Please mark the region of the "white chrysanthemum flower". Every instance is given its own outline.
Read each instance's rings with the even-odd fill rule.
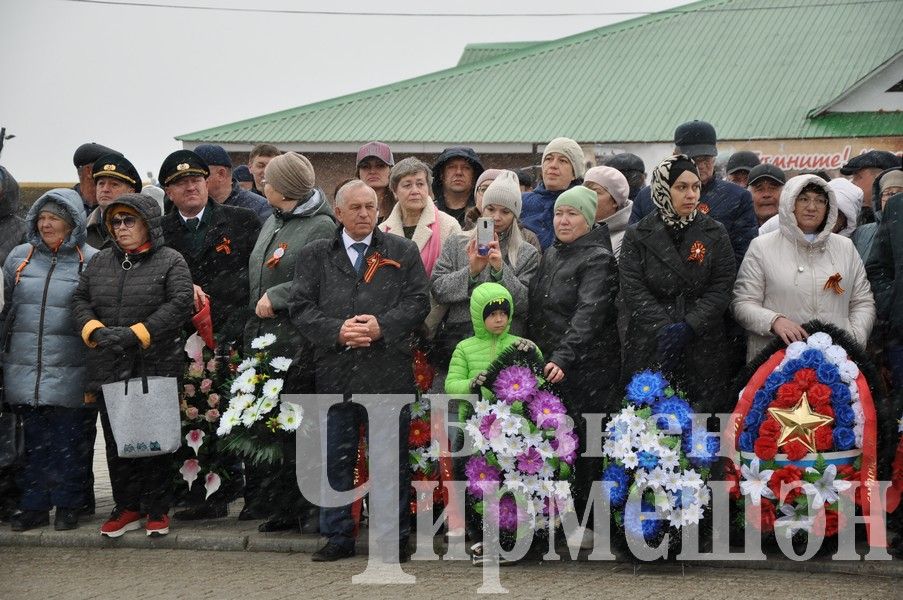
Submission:
[[[492,405],[489,412],[490,412],[496,415],[497,419],[502,420],[508,418],[511,414],[511,406],[503,402],[499,402]]]
[[[517,471],[513,471],[508,474],[505,480],[504,486],[513,492],[526,492],[527,488],[523,480],[521,473]]]
[[[762,497],[770,499],[776,499],[768,484],[774,471],[773,469],[760,470],[760,463],[758,458],[754,458],[749,465],[741,465],[741,472],[743,479],[740,485],[742,494],[749,497],[753,504],[758,506]]]
[[[231,408],[224,413],[223,413],[220,420],[220,424],[217,430],[217,435],[222,436],[227,435],[231,432],[232,428],[241,424],[240,411],[233,411]]]
[[[249,368],[244,371],[234,380],[230,389],[232,394],[240,393],[251,394],[255,391],[256,388],[255,379],[257,375],[255,368]]]
[[[691,468],[683,472],[682,483],[683,488],[697,489],[704,485],[704,483],[699,473]]]
[[[237,367],[237,372],[241,373],[245,371],[250,368],[256,368],[259,364],[259,360],[255,357],[245,358]]]
[[[608,457],[615,458],[615,442],[611,439],[609,439],[603,443],[603,454]]]
[[[288,370],[292,363],[292,359],[280,356],[272,359],[269,364],[276,372],[284,372]]]
[[[833,344],[833,340],[827,333],[821,332],[817,332],[807,337],[806,344],[811,348],[813,348],[823,352]]]
[[[543,479],[553,479],[555,476],[555,472],[550,463],[544,462],[542,466],[537,474],[537,476]]]
[[[497,456],[497,460],[501,469],[506,472],[510,472],[516,470],[516,457],[512,456],[502,455]]]
[[[277,399],[282,390],[284,383],[283,379],[270,379],[265,382],[262,389],[262,394],[264,398],[268,398]]]
[[[785,356],[785,360],[790,360],[799,358],[803,353],[804,351],[808,349],[808,345],[803,341],[796,341],[787,346]]]
[[[682,526],[687,526],[697,524],[702,519],[703,513],[702,506],[695,504],[691,504],[682,508],[682,516],[680,524]]]
[[[634,475],[634,482],[637,488],[642,489],[648,487],[655,489],[657,489],[657,486],[654,486],[649,483],[649,472],[643,469],[638,469]]]
[[[659,455],[661,451],[660,438],[656,432],[646,431],[641,434],[638,438],[639,449],[656,455]]]
[[[492,406],[488,400],[481,398],[475,402],[474,406],[475,414],[481,417],[489,413]]]
[[[839,366],[840,375],[843,382],[849,384],[855,381],[859,375],[859,367],[853,362],[848,360]]]
[[[676,450],[669,448],[664,448],[664,449],[659,458],[659,463],[662,468],[668,470],[678,469],[679,465],[679,455]]]
[[[569,500],[571,496],[571,487],[569,482],[565,481],[558,481],[555,485],[554,498],[558,501],[565,500]]]
[[[291,403],[284,402],[280,404],[280,412],[277,417],[277,422],[282,429],[288,431],[294,431],[298,429],[303,417],[303,412],[301,408]]]
[[[544,442],[547,443],[544,439],[542,433],[538,431],[534,433],[530,433],[528,428],[526,428],[522,435],[524,439],[524,443],[529,447],[535,447],[538,449]]]
[[[438,460],[440,456],[440,452],[441,450],[439,442],[437,439],[433,439],[430,444],[428,448],[424,450],[424,455],[431,460]]]
[[[267,333],[252,340],[251,344],[251,348],[257,350],[261,350],[266,348],[272,345],[277,339],[275,335],[271,333]]]
[[[707,506],[711,498],[711,494],[708,486],[703,485],[695,491],[693,498],[696,503],[703,507]]]
[[[259,405],[258,409],[261,415],[268,413],[276,407],[277,403],[275,399],[265,397]]]
[[[239,413],[244,410],[257,400],[253,394],[241,394],[233,397],[229,402],[229,410],[233,410],[233,409]]]
[[[539,443],[532,445],[536,448],[543,460],[547,460],[557,455],[556,451],[548,440],[540,440]]]
[[[502,449],[500,453],[515,456],[525,450],[522,437],[518,436],[505,436],[503,439]]]
[[[495,423],[500,423],[499,427],[500,427],[502,433],[506,435],[512,435],[512,436],[520,434],[524,421],[524,420],[520,415],[512,414],[506,417],[498,419]]]
[[[478,432],[476,436],[472,437],[473,447],[475,452],[484,453],[489,449],[489,442],[483,435]]]
[[[668,490],[674,492],[680,490],[683,485],[683,479],[678,471],[668,471],[665,475],[664,487]]]
[[[842,365],[847,359],[847,353],[841,346],[835,345],[830,345],[823,353],[830,362],[838,366]]]
[[[636,455],[631,443],[625,438],[614,443],[613,448],[612,456],[616,459],[623,461],[628,455]]]
[[[243,412],[241,416],[241,424],[246,427],[250,427],[261,417],[260,412],[257,407],[252,406],[245,410]]]
[[[628,454],[622,457],[621,459],[626,469],[635,469],[638,465],[638,458],[636,454]]]
[[[666,470],[659,466],[650,471],[649,471],[646,480],[647,485],[654,488],[663,488],[666,481]]]

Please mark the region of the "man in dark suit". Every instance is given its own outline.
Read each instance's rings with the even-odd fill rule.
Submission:
[[[291,318],[298,329],[314,346],[316,392],[326,394],[412,394],[415,389],[412,368],[411,343],[415,332],[430,311],[429,284],[416,244],[402,237],[388,234],[376,229],[378,201],[375,192],[359,179],[342,186],[336,197],[335,214],[341,225],[333,238],[316,240],[304,247],[297,259],[290,303]],[[360,406],[345,401],[330,408],[327,425],[327,472],[335,491],[352,490],[359,426],[362,420]],[[349,506],[321,510],[321,532],[329,542],[312,556],[314,561],[333,561],[354,555],[354,525]],[[408,507],[410,476],[407,455],[409,413],[407,407],[401,410],[399,453],[399,560],[407,561]],[[392,545],[392,540],[384,539],[382,545]]]
[[[173,209],[162,218],[162,228],[166,245],[179,251],[187,262],[193,279],[195,312],[209,302],[217,355],[228,356],[228,348],[240,348],[242,331],[248,316],[249,292],[248,269],[249,259],[260,230],[260,223],[255,213],[248,209],[218,204],[209,197],[206,181],[210,169],[200,156],[188,150],[179,150],[169,155],[160,167],[159,180],[173,204]],[[227,514],[227,497],[235,495],[237,490],[218,491],[220,498],[197,504],[173,516],[182,520],[223,517]],[[240,483],[241,476],[236,467],[232,480]],[[189,321],[185,328],[194,328]]]

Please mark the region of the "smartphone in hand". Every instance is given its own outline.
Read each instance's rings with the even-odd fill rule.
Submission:
[[[489,252],[489,245],[494,239],[494,219],[480,217],[477,221],[476,225],[477,229],[477,251],[480,256],[487,256]]]

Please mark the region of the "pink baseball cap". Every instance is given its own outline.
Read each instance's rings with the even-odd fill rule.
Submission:
[[[365,159],[372,156],[381,160],[387,165],[392,166],[395,164],[393,155],[389,146],[383,143],[377,141],[373,141],[361,146],[357,153],[357,163],[358,165]]]

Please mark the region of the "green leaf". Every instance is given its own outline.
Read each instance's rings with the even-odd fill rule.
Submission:
[[[862,455],[861,454],[855,458],[853,465],[853,468],[858,471],[862,468],[861,467]]]
[[[483,515],[485,510],[485,504],[483,501],[479,501],[474,504],[473,509],[477,514]]]
[[[560,462],[560,471],[559,471],[561,479],[566,479],[570,478],[571,474],[571,468],[566,462]]]
[[[659,440],[660,444],[668,448],[673,449],[677,448],[680,443],[680,438],[677,436],[665,436]]]
[[[495,467],[500,467],[496,454],[492,451],[488,451],[484,456],[489,464]]]
[[[687,470],[690,466],[690,464],[688,460],[685,456],[681,456],[679,460],[679,465],[682,470]]]
[[[623,527],[623,512],[619,511],[614,512],[614,518],[615,522],[618,527]]]
[[[675,393],[674,389],[670,386],[669,386],[665,388],[664,393],[664,394],[666,398],[670,398],[675,395]]]
[[[814,464],[814,468],[820,472],[818,473],[823,473],[826,469],[828,465],[823,455],[819,453]]]
[[[805,472],[804,477],[803,475],[803,480],[809,483],[816,483],[820,478],[822,476],[818,473]]]
[[[511,406],[511,412],[514,414],[523,415],[524,407],[523,403],[519,401],[515,401]]]
[[[636,411],[636,415],[641,418],[643,419],[647,419],[652,416],[652,409],[649,407],[644,407],[644,408],[638,411]]]

